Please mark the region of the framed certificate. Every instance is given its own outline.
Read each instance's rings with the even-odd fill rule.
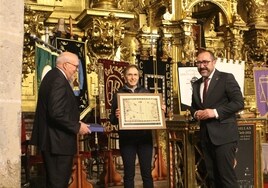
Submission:
[[[164,129],[166,128],[164,112],[161,107],[162,107],[162,94],[144,93],[117,93],[118,103],[118,108],[120,109],[119,126],[119,130],[129,130],[150,129]]]

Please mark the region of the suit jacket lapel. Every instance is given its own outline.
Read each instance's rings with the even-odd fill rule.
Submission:
[[[197,92],[196,93],[194,97],[199,99],[198,100],[199,105],[202,105],[202,102],[200,94],[200,88],[202,81],[202,77],[195,82],[197,82],[196,87],[196,89],[193,89]]]
[[[215,70],[213,77],[212,77],[210,82],[209,85],[207,92],[206,98],[209,99],[210,96],[212,92],[214,87],[216,86],[218,81],[219,81],[220,77],[220,72],[217,70]],[[205,100],[208,101],[210,100]]]

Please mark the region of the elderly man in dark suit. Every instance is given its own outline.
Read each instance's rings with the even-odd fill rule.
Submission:
[[[41,82],[35,116],[31,141],[31,144],[36,145],[39,150],[41,151],[44,162],[46,173],[46,188],[67,188],[69,180],[71,175],[74,155],[77,151],[77,135],[78,133],[82,135],[90,133],[89,129],[85,123],[79,121],[79,108],[73,91],[70,85],[74,74],[78,71],[79,59],[75,54],[68,52],[63,52],[58,57],[56,63],[56,67],[49,71]]]
[[[203,77],[193,83],[193,89],[191,109],[191,113],[194,118],[200,122],[200,128],[201,144],[207,171],[208,173],[211,188],[238,188],[237,178],[235,172],[237,144],[239,137],[236,119],[236,113],[244,108],[244,100],[239,85],[232,74],[221,72],[215,69],[216,59],[211,51],[203,50],[198,55],[196,64],[199,72]]]

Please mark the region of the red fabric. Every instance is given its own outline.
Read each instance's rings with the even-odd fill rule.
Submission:
[[[21,153],[24,154],[26,153],[26,135],[25,122],[23,118],[22,117],[21,124]]]
[[[119,88],[123,86],[124,82],[124,78],[123,73],[124,68],[128,66],[129,64],[130,63],[114,61],[105,59],[100,59],[97,61],[101,64],[102,64],[104,72],[103,79],[104,77],[104,83],[105,103],[105,107],[106,109],[110,109],[113,96],[114,93],[118,91]]]
[[[268,175],[267,174],[263,174],[264,179],[263,184],[264,184],[263,188],[268,188]]]

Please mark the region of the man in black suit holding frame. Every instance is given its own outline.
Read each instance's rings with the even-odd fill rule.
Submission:
[[[236,113],[244,108],[244,100],[239,85],[232,74],[221,72],[215,69],[216,59],[214,55],[211,51],[203,50],[198,54],[196,63],[198,70],[202,77],[193,83],[193,89],[191,109],[191,113],[194,118],[200,122],[200,136],[202,149],[210,183],[210,188],[238,188],[237,178],[235,172],[236,160],[237,144],[239,137],[236,119]]]
[[[77,152],[77,133],[82,135],[90,133],[88,125],[80,121],[80,114],[76,98],[70,84],[74,75],[78,71],[79,59],[75,54],[68,52],[63,52],[58,57],[56,63],[56,67],[48,72],[42,81],[40,86],[37,105],[36,109],[32,135],[31,144],[36,145],[39,150],[41,151],[44,162],[46,173],[46,188],[67,188],[72,171],[73,162],[74,156]]]

